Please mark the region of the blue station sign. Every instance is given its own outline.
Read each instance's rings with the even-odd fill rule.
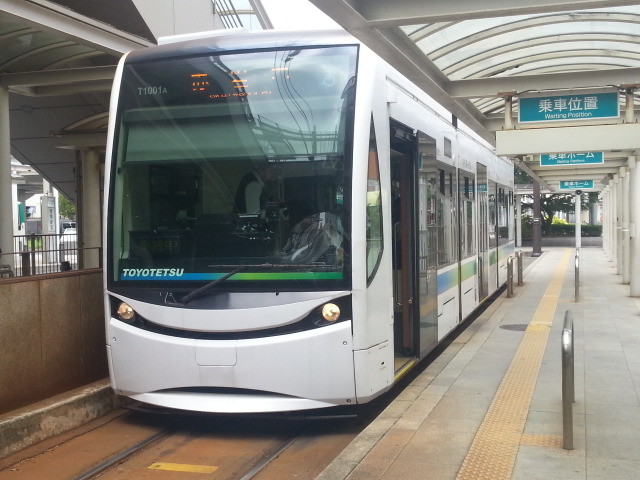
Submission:
[[[540,166],[567,166],[591,164],[604,164],[604,152],[585,152],[583,153],[570,153],[548,154],[544,154],[540,156]]]
[[[563,190],[589,189],[594,189],[594,180],[575,180],[573,181],[560,181],[560,189]]]
[[[600,89],[587,92],[583,90],[579,93],[569,92],[524,93],[518,96],[519,108],[519,115],[518,122],[524,123],[565,122],[594,120],[601,119],[616,118],[620,116],[619,103],[619,93],[617,89]]]

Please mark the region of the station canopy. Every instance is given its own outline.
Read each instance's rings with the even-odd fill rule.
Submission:
[[[157,36],[141,5],[155,13],[155,26],[172,27],[172,19],[158,18],[159,12],[171,7],[166,2],[127,0],[0,0],[0,86],[9,89],[11,153],[22,165],[29,165],[71,200],[76,201],[77,150],[96,150],[104,158],[110,93],[117,62],[124,52],[155,45]],[[212,24],[218,19],[220,28],[233,28],[255,23],[267,29],[270,25],[259,0],[209,0],[200,0],[200,8],[211,12]]]
[[[640,84],[640,2],[589,0],[435,0],[427,1],[405,0],[310,0],[316,6],[344,28],[362,41],[453,113],[460,120],[492,144],[496,145],[496,131],[518,126],[519,95],[532,92],[569,91],[574,93],[602,87],[612,87],[619,91],[620,116],[604,123],[624,123],[627,95],[635,104],[640,100],[635,90]],[[600,189],[636,151],[623,149],[604,152],[604,163],[567,167],[559,174],[557,168],[540,165],[540,155],[517,155],[513,159],[536,177],[551,191],[557,191],[559,178],[594,178],[596,190]],[[505,120],[505,104],[511,104],[512,118]],[[592,152],[547,152],[552,155]]]

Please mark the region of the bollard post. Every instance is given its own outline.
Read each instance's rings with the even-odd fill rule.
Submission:
[[[520,249],[517,253],[517,285],[519,286],[523,285],[523,257],[522,252]]]
[[[513,283],[513,257],[509,256],[507,259],[507,297],[510,298],[512,297],[514,292]]]
[[[575,290],[574,294],[575,298],[575,303],[578,303],[580,298],[579,283],[580,285],[579,274],[579,258],[580,254],[579,249],[576,249],[575,260],[574,290]]]
[[[571,311],[566,311],[565,314],[561,340],[562,366],[562,393],[563,415],[563,448],[569,450],[573,450],[573,404],[575,400],[574,369],[574,351],[573,328],[573,319]]]

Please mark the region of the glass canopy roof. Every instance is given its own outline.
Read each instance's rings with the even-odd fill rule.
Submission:
[[[627,94],[636,104],[639,98],[635,90],[640,84],[640,2],[605,0],[515,0],[507,2],[492,0],[459,1],[441,0],[418,2],[410,0],[309,0],[317,7],[379,54],[490,143],[495,144],[495,132],[514,122],[518,113],[518,95],[526,92],[605,87],[617,87],[620,92],[620,122],[624,122]],[[608,169],[600,167],[603,179],[615,172],[633,151],[606,152]],[[512,118],[505,120],[505,99],[512,101]],[[545,170],[537,168],[536,172],[542,176]],[[535,162],[529,162],[533,169],[538,167]]]
[[[536,74],[570,73],[619,68],[640,67],[640,6],[626,6],[583,11],[552,13],[466,20],[459,22],[444,22],[428,24],[399,26],[409,39],[451,80],[514,76]],[[474,104],[485,114],[504,110],[496,109],[496,103],[502,104],[501,100],[475,100]]]

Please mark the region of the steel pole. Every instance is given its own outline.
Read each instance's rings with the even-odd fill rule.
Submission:
[[[569,450],[573,450],[573,403],[575,399],[574,372],[574,361],[573,318],[570,311],[566,311],[564,321],[561,339],[562,371],[562,393],[563,415],[563,448]]]
[[[13,227],[14,223],[13,216],[12,183],[11,168],[10,131],[9,96],[8,87],[0,87],[0,251],[8,253],[13,251]],[[8,265],[11,271],[15,270],[14,255],[2,255],[0,258],[0,264],[4,265]]]
[[[536,257],[541,255],[542,230],[541,219],[540,192],[540,183],[534,179],[533,184],[533,205],[534,209],[532,223],[532,233],[533,247],[532,256]]]

